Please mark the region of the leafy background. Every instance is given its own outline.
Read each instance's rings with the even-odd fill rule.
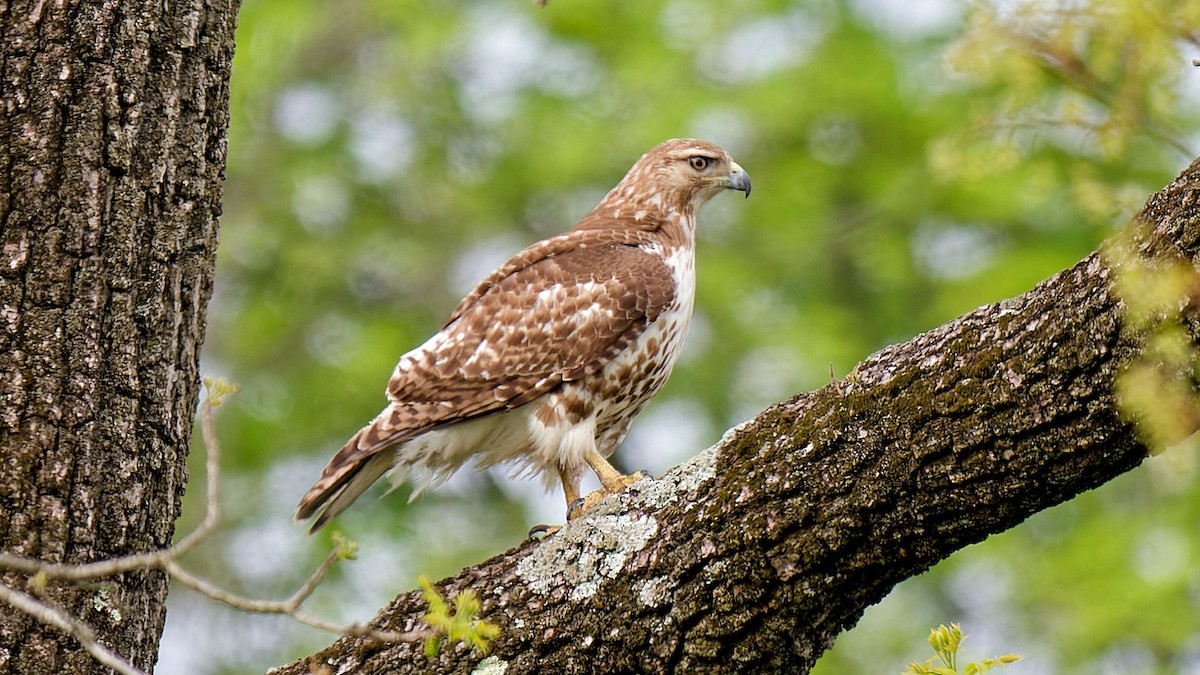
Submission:
[[[453,305],[491,267],[531,241],[565,230],[592,206],[642,152],[667,137],[698,136],[722,143],[755,179],[753,199],[715,198],[700,217],[697,318],[675,376],[639,420],[617,459],[620,466],[661,472],[714,442],[722,431],[770,403],[844,375],[865,355],[984,304],[1017,294],[1093,251],[1200,150],[1200,3],[1165,0],[637,0],[552,0],[543,8],[521,0],[245,0],[239,26],[220,259],[202,370],[242,387],[220,411],[225,527],[185,563],[231,588],[262,598],[289,595],[331,546],[328,532],[309,539],[289,515],[332,451],[382,406],[385,381],[398,356],[438,328]],[[968,634],[967,655],[1020,651],[1019,673],[1200,673],[1200,507],[1195,448],[1182,447],[1099,489],[963,552],[896,589],[823,657],[816,673],[896,673],[925,654],[928,627],[959,620]],[[562,499],[534,482],[465,471],[442,489],[407,503],[407,487],[379,500],[369,495],[334,524],[361,545],[359,559],[342,565],[306,606],[334,620],[365,620],[422,573],[437,579],[517,544],[532,524],[562,520]],[[282,618],[238,614],[176,588],[171,596],[159,674],[250,673],[299,657],[333,639]],[[198,441],[181,532],[202,518],[203,451]]]

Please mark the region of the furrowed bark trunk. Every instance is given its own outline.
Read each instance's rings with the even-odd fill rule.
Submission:
[[[187,477],[186,457],[198,393],[198,356],[213,277],[228,111],[228,91],[237,1],[121,2],[117,0],[0,3],[0,305],[0,550],[52,561],[86,562],[169,546]],[[126,574],[89,588],[50,583],[44,597],[94,627],[99,642],[147,671],[154,665],[164,618],[167,578],[159,571]],[[0,673],[108,673],[74,639],[9,607],[0,611]],[[25,591],[27,579],[6,573],[1,582]]]
[[[1113,383],[1141,352],[1143,339],[1124,326],[1125,304],[1113,293],[1114,265],[1097,253],[1016,298],[986,306],[910,341],[873,354],[842,381],[774,406],[725,436],[720,443],[658,480],[640,481],[542,542],[528,542],[435,585],[448,597],[472,588],[484,601],[480,616],[502,629],[487,658],[461,645],[447,647],[435,658],[426,658],[421,643],[381,643],[358,637],[342,638],[324,651],[272,672],[278,675],[317,672],[398,673],[645,673],[807,672],[833,639],[899,583],[959,550],[1130,470],[1142,461],[1147,451],[1119,410]],[[1200,238],[1200,160],[1150,200],[1132,226],[1132,251],[1154,262],[1183,260],[1195,267]],[[399,595],[373,622],[387,630],[420,629],[427,606],[416,591]],[[1194,346],[1198,333],[1194,312],[1186,320]]]

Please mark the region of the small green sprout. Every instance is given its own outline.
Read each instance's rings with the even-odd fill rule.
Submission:
[[[358,543],[354,540],[347,537],[339,531],[332,531],[331,537],[338,560],[356,560],[358,549]]]
[[[1010,654],[966,664],[960,672],[957,664],[959,648],[966,637],[962,632],[958,623],[949,626],[941,625],[931,631],[928,642],[935,652],[934,656],[922,663],[913,662],[901,675],[980,675],[996,667],[1003,669],[1009,664],[1021,659],[1020,655]],[[935,666],[934,663],[940,661],[941,665]]]
[[[418,580],[424,600],[428,603],[429,609],[424,618],[425,622],[433,629],[434,634],[425,640],[425,652],[427,657],[431,658],[439,654],[443,638],[455,643],[461,642],[466,643],[483,654],[487,654],[489,650],[488,642],[498,636],[500,630],[498,626],[476,617],[482,605],[475,593],[469,589],[462,591],[449,602],[436,590],[425,576],[421,575]],[[454,604],[454,614],[450,613],[450,603]]]
[[[210,407],[215,408],[221,405],[223,397],[236,393],[239,389],[238,385],[228,382],[225,379],[205,377],[202,382],[207,393],[207,402]]]

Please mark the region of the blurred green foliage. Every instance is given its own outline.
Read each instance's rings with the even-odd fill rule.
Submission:
[[[289,514],[331,453],[384,404],[383,387],[397,358],[437,329],[459,297],[495,264],[530,242],[566,229],[590,209],[643,151],[669,136],[698,136],[722,143],[755,179],[754,199],[717,198],[700,215],[697,320],[675,376],[639,421],[616,461],[625,467],[662,471],[715,441],[723,429],[777,400],[823,385],[874,350],[929,329],[979,305],[1020,293],[1095,249],[1200,150],[1200,75],[1189,63],[1200,51],[1200,3],[1165,0],[638,0],[552,0],[544,9],[522,1],[244,0],[238,37],[220,258],[202,370],[240,384],[241,394],[220,412],[227,528],[187,562],[239,590],[272,597],[290,593],[331,546],[327,533],[308,539]],[[971,626],[980,649],[1018,649],[1049,673],[1195,673],[1200,667],[1200,549],[1194,449],[1156,456],[1149,466],[964,552],[900,588],[840,639],[816,673],[899,672],[916,651],[924,627],[955,619]],[[361,546],[357,561],[340,566],[307,607],[332,618],[364,620],[423,573],[437,578],[516,544],[535,522],[560,519],[558,495],[538,499],[541,486],[502,475],[463,473],[444,488],[408,504],[406,487],[381,500],[365,499],[337,521]],[[258,672],[331,641],[276,619],[237,615],[189,598],[174,592],[160,673]],[[191,490],[181,531],[203,514],[201,490]]]

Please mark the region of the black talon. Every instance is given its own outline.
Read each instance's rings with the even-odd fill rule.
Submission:
[[[582,515],[585,504],[585,499],[581,497],[572,501],[567,507],[566,518],[569,521],[574,519],[581,515]]]
[[[562,526],[544,524],[540,524],[532,527],[527,534],[527,540],[540,541],[560,530]]]

